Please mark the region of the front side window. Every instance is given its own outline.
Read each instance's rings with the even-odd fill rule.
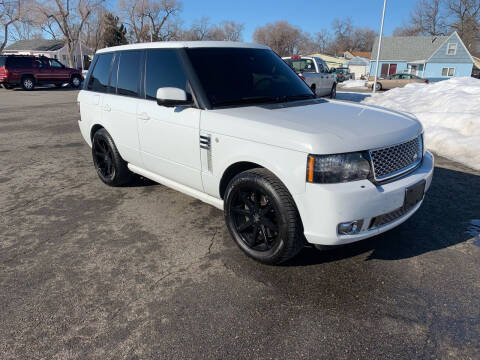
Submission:
[[[165,49],[161,50],[148,50],[146,56],[146,64],[145,87],[146,98],[152,100],[156,99],[157,90],[162,87],[175,87],[187,91],[187,81],[185,73],[181,65],[178,55],[177,50],[171,49]]]
[[[100,92],[107,92],[108,83],[113,56],[113,53],[107,53],[105,54],[101,54],[98,59],[91,75],[89,81],[87,88],[89,90]]]
[[[269,103],[314,98],[314,94],[300,77],[277,55],[269,49],[243,48],[190,48],[186,50],[188,56],[212,107],[225,106],[238,106],[256,103]]]
[[[61,63],[54,59],[50,59],[50,66],[53,68],[63,68],[63,65]]]
[[[447,55],[455,55],[456,53],[457,47],[457,43],[449,43],[447,49]]]
[[[136,97],[139,93],[140,76],[141,72],[140,65],[142,58],[142,51],[125,51],[120,53],[119,67],[118,71],[117,90],[117,94],[122,95]]]

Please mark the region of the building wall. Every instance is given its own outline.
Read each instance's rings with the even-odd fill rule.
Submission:
[[[456,33],[453,33],[449,39],[436,51],[433,54],[427,62],[430,63],[444,63],[448,64],[457,63],[463,63],[472,64],[473,62],[469,52],[462,44],[460,39]],[[447,52],[448,44],[453,43],[457,44],[457,46],[455,55],[448,55]]]
[[[439,81],[451,78],[450,76],[442,76],[442,68],[455,68],[454,77],[470,77],[472,73],[473,63],[468,64],[466,63],[427,63],[425,69],[425,73],[424,77],[432,81]]]
[[[379,66],[378,77],[379,75],[380,77],[381,73],[382,64],[397,64],[397,68],[396,73],[402,73],[407,72],[407,63],[403,61],[381,61],[379,62]],[[375,76],[376,62],[377,61],[372,60],[370,64],[370,76]]]

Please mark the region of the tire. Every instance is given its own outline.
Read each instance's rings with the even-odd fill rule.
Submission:
[[[382,84],[378,82],[377,83],[375,86],[375,90],[378,91],[382,90]]]
[[[81,85],[81,77],[78,75],[73,75],[71,78],[70,82],[70,86],[75,89],[80,87]]]
[[[335,82],[332,87],[331,92],[329,96],[331,99],[335,99],[336,97],[336,91],[337,85]]]
[[[92,140],[92,156],[95,168],[101,181],[110,186],[121,186],[126,184],[131,181],[133,174],[128,168],[126,162],[121,157],[110,134],[103,128],[94,133]]]
[[[56,83],[55,86],[57,88],[61,88],[63,85],[63,83]]]
[[[24,76],[22,79],[21,84],[22,88],[27,91],[30,91],[34,89],[35,87],[35,80],[33,76]]]
[[[260,168],[242,172],[233,178],[226,189],[224,207],[224,214],[227,227],[231,235],[239,247],[250,257],[262,263],[269,264],[279,264],[293,258],[304,246],[303,228],[300,217],[292,197],[287,189],[277,177],[266,169]]]
[[[310,88],[313,93],[314,93],[315,97],[318,97],[316,86],[315,84],[312,84]]]
[[[10,90],[14,89],[14,85],[7,84],[3,84],[3,87],[8,90]]]

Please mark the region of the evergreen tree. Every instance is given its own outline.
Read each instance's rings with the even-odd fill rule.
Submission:
[[[114,15],[108,12],[104,14],[103,25],[103,46],[108,47],[127,44],[128,42],[126,38],[126,30],[125,26],[121,23],[119,23],[119,17]]]

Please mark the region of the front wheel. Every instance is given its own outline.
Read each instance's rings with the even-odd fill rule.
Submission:
[[[375,86],[375,90],[378,91],[382,90],[382,86],[381,83],[377,82]]]
[[[224,214],[228,230],[240,249],[257,261],[268,264],[279,264],[295,256],[304,247],[303,229],[300,218],[292,197],[286,188],[277,177],[266,169],[253,169],[241,173],[232,179],[227,188],[225,196]]]
[[[133,176],[132,172],[128,169],[127,164],[121,157],[110,135],[106,130],[102,128],[95,133],[92,140],[92,155],[95,168],[100,179],[106,184],[110,186],[120,186],[129,182]]]
[[[337,87],[336,83],[334,83],[331,90],[330,97],[331,99],[335,99],[336,97]]]

